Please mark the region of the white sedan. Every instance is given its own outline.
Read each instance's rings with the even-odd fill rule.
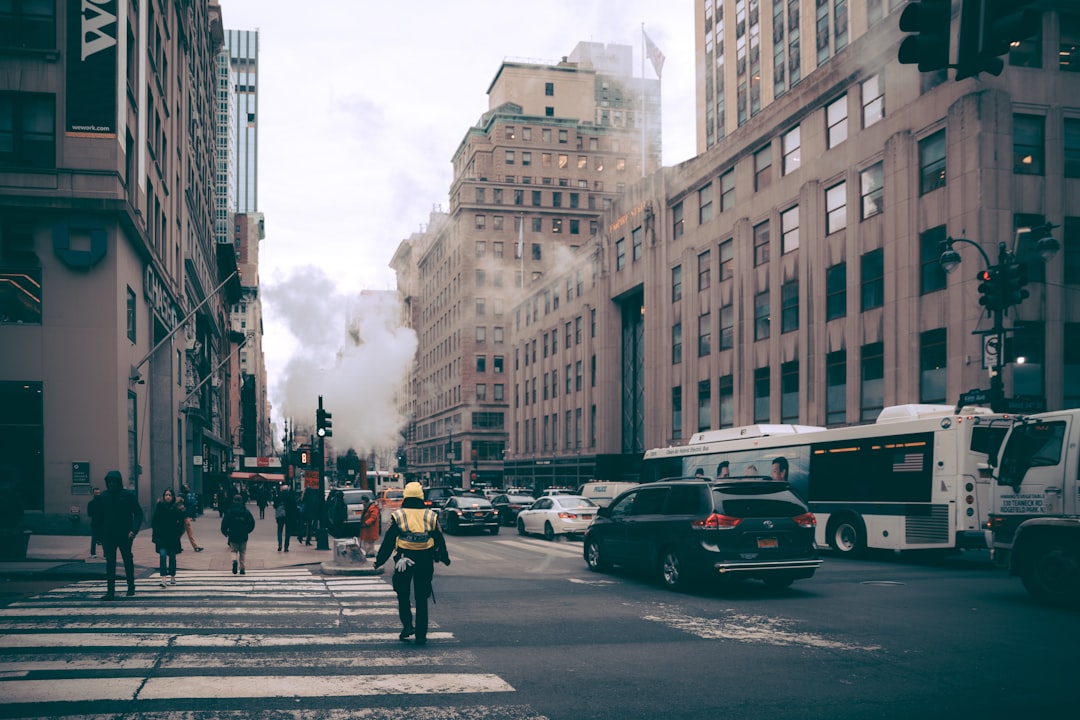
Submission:
[[[520,510],[517,519],[518,534],[523,535],[534,533],[542,533],[547,540],[553,540],[556,535],[583,535],[595,516],[598,506],[589,499],[576,495],[554,495],[539,498],[529,508]]]

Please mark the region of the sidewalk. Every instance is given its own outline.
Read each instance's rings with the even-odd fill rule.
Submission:
[[[89,557],[90,537],[85,535],[31,535],[25,561],[0,561],[0,577],[42,576],[52,578],[91,579],[104,577],[105,565],[102,548],[98,547],[96,559]],[[248,508],[256,519],[256,527],[249,539],[246,556],[247,571],[319,564],[333,560],[334,537],[328,537],[329,550],[317,550],[314,536],[309,547],[292,537],[289,553],[277,552],[276,525],[272,507],[267,507],[266,518],[260,520],[257,504],[249,503]],[[195,539],[204,550],[199,553],[194,552],[186,535],[182,537],[182,553],[177,556],[178,576],[186,570],[217,570],[231,574],[232,555],[220,530],[221,519],[216,510],[209,510],[192,522]],[[137,578],[157,573],[159,559],[151,539],[150,516],[148,515],[132,546]],[[122,559],[117,552],[118,574],[123,577]]]

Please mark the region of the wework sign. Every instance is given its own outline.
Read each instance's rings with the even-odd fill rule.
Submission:
[[[66,133],[79,136],[102,136],[115,135],[117,128],[117,75],[119,24],[117,17],[117,0],[68,0],[68,23],[66,116]]]

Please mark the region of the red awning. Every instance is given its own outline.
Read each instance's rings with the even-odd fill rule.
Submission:
[[[285,478],[284,474],[265,473],[253,472],[231,472],[228,477],[232,480],[237,480],[251,482],[272,482],[281,483],[285,482]]]

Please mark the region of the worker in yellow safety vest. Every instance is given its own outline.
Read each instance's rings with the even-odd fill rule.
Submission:
[[[374,567],[378,570],[393,554],[395,563],[392,584],[397,595],[399,614],[403,629],[399,635],[400,640],[405,641],[415,634],[415,643],[422,646],[427,640],[428,618],[428,599],[432,594],[432,582],[435,561],[440,561],[449,567],[451,563],[436,512],[425,507],[423,489],[419,482],[410,482],[405,486],[402,506],[391,514],[391,521],[375,560]],[[409,595],[415,586],[416,609],[414,625]]]

